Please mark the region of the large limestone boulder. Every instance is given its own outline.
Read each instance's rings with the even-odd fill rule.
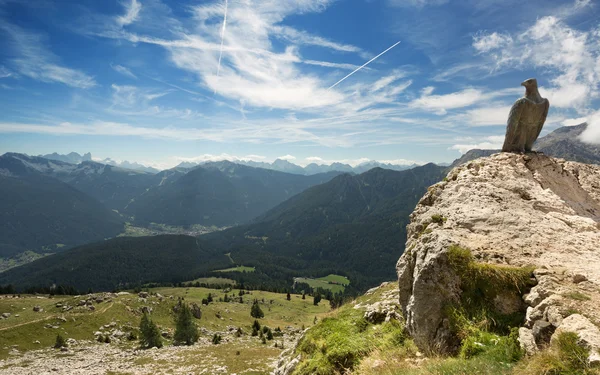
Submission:
[[[441,351],[450,351],[456,348],[457,342],[448,312],[448,307],[460,304],[467,281],[457,270],[451,249],[469,249],[476,263],[520,267],[531,266],[538,284],[522,301],[519,295],[528,291],[524,288],[503,295],[497,290],[493,296],[495,302],[492,307],[499,313],[527,310],[527,326],[531,329],[538,320],[550,323],[555,329],[563,323],[563,319],[575,310],[585,313],[596,321],[600,321],[597,307],[600,299],[600,167],[556,159],[539,154],[525,154],[500,153],[473,161],[453,169],[444,181],[430,187],[413,212],[407,230],[406,250],[397,264],[401,304],[408,330],[419,347]],[[524,345],[531,345],[530,331],[523,331]]]

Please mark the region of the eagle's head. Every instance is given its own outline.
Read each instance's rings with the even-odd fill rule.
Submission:
[[[531,78],[522,82],[521,85],[528,89],[538,88],[537,87],[537,81],[535,78]]]

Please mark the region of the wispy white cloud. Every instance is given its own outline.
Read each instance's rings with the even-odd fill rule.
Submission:
[[[0,22],[0,29],[8,34],[12,40],[12,46],[18,57],[11,60],[10,62],[19,73],[30,78],[45,82],[58,82],[73,87],[87,89],[96,86],[94,78],[79,70],[69,68],[58,64],[58,58],[44,46],[43,38],[41,35],[29,32],[7,22]]]
[[[442,115],[446,114],[446,111],[450,109],[462,108],[471,106],[479,102],[483,96],[483,92],[477,89],[469,88],[458,92],[442,95],[431,95],[432,88],[428,88],[420,98],[414,100],[410,105],[413,107],[420,108],[433,111],[434,113]]]
[[[487,56],[492,64],[492,69],[537,68],[546,69],[551,72],[550,86],[539,90],[548,96],[552,107],[558,108],[573,109],[580,112],[585,112],[592,99],[598,96],[598,86],[600,82],[600,34],[593,30],[587,31],[577,30],[569,26],[560,18],[553,16],[546,16],[538,19],[532,26],[521,33],[512,36],[495,33],[489,34],[479,34],[474,38],[473,45],[475,49]],[[582,2],[577,6],[584,6],[587,2]]]
[[[357,53],[362,52],[361,48],[351,45],[338,43],[319,36],[313,35],[306,32],[288,26],[278,25],[273,25],[270,30],[273,32],[275,37],[284,38],[288,41],[298,44],[311,45],[335,50],[343,52],[353,52]]]
[[[510,35],[501,34],[496,32],[489,34],[481,33],[473,37],[473,46],[477,51],[481,53],[486,53],[498,49],[502,48],[514,42]]]
[[[581,118],[577,118],[567,119],[563,121],[562,121],[561,125],[566,126],[574,126],[583,124],[584,123],[588,121],[587,117],[579,117]]]
[[[353,70],[359,67],[358,66],[353,64],[343,63],[338,63],[322,61],[312,60],[304,60],[301,62],[305,64],[312,65],[326,67],[339,69],[352,70]]]
[[[136,21],[142,7],[142,4],[136,0],[131,0],[130,4],[124,4],[125,10],[125,14],[121,16],[116,17],[116,21],[118,25],[123,26],[129,25]]]
[[[496,150],[501,149],[502,145],[504,141],[504,136],[496,135],[498,136],[490,136],[477,140],[471,140],[471,143],[464,143],[456,144],[450,147],[450,149],[455,150],[463,154],[472,149],[491,149]]]
[[[388,86],[399,79],[400,79],[407,76],[403,73],[396,72],[396,73],[381,78],[374,83],[373,84],[371,90],[373,92],[378,91]]]
[[[292,161],[296,159],[296,157],[292,155],[286,154],[288,155],[281,156],[280,155],[277,159],[289,161]]]
[[[111,68],[117,72],[125,76],[135,79],[137,79],[137,76],[128,68],[124,66],[116,64],[115,65],[111,64],[110,63]]]
[[[582,141],[588,143],[596,144],[600,144],[600,109],[590,114],[586,119],[588,124],[585,131],[581,134],[580,139]]]
[[[180,162],[189,162],[201,164],[207,162],[213,162],[226,160],[235,162],[236,161],[254,161],[258,162],[266,159],[266,157],[261,155],[253,155],[253,154],[242,156],[237,156],[225,153],[220,154],[206,154],[190,157],[180,157],[178,156],[174,158]]]
[[[7,67],[1,66],[0,67],[0,79],[5,78],[7,78],[13,76],[13,73],[6,68]]]
[[[377,159],[377,160],[364,157],[363,158],[349,159],[326,159],[316,156],[305,157],[303,162],[297,163],[300,165],[305,166],[308,164],[313,163],[319,165],[330,165],[335,163],[346,164],[355,167],[364,164],[375,162],[386,164],[397,165],[401,166],[418,165],[422,165],[426,162],[416,160],[404,159]]]
[[[403,7],[413,7],[422,8],[428,6],[437,6],[445,4],[449,2],[449,0],[389,0],[389,3],[394,6]]]

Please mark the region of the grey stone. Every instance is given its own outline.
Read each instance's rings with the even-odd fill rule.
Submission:
[[[33,307],[33,311],[36,312],[43,312],[43,309],[41,307],[36,305],[36,306]]]
[[[524,327],[520,327],[518,332],[520,337],[518,339],[521,347],[525,352],[528,356],[532,356],[538,352],[538,348],[535,339],[531,330]]]
[[[202,315],[202,312],[199,306],[198,306],[195,302],[191,304],[190,308],[193,316],[197,319],[201,319]]]
[[[575,274],[572,279],[573,283],[578,284],[582,282],[587,281],[587,277],[585,275],[581,274]]]
[[[538,346],[542,346],[548,344],[550,341],[552,336],[556,329],[550,322],[539,320],[534,323],[532,330],[532,333],[535,339],[535,341]]]
[[[541,97],[538,90],[537,80],[532,78],[520,83],[526,88],[525,96],[514,103],[510,111],[508,121],[505,139],[502,149],[503,152],[531,152],[534,143],[538,137],[546,120],[549,108],[549,101]]]

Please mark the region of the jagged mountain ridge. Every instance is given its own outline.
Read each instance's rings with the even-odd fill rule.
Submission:
[[[418,164],[401,165],[386,163],[382,163],[375,161],[366,162],[353,167],[351,165],[337,162],[332,163],[328,165],[324,164],[311,163],[304,167],[297,165],[286,160],[276,159],[273,163],[237,160],[234,163],[253,167],[274,170],[289,173],[305,175],[310,175],[331,172],[340,172],[360,174],[377,167],[387,169],[399,171],[416,167]],[[213,162],[198,163],[189,162],[182,162],[175,168],[192,168]]]
[[[303,275],[323,276],[336,271],[350,276],[353,284],[357,289],[366,288],[390,277],[394,272],[389,266],[404,249],[404,229],[408,221],[408,216],[421,195],[430,184],[442,178],[445,168],[429,164],[406,171],[394,171],[376,168],[359,175],[342,174],[325,184],[315,186],[288,200],[259,217],[250,224],[203,236],[204,240],[229,253],[241,263],[260,266],[266,264],[271,264],[271,271],[284,275]]]
[[[323,276],[337,271],[351,277],[353,290],[363,290],[393,275],[394,269],[390,266],[403,250],[403,235],[408,216],[419,198],[430,184],[440,179],[445,168],[430,164],[413,170],[399,172],[376,168],[359,175],[342,174],[323,184],[314,186],[286,201],[254,220],[252,224],[241,226],[199,237],[193,245],[207,250],[198,261],[211,266],[196,268],[196,260],[187,260],[194,271],[200,273],[230,266],[230,260],[222,254],[229,253],[236,263],[256,267],[256,272],[249,274],[232,273],[226,276],[250,285],[283,288],[290,286],[294,276]],[[1,274],[0,284],[13,283],[20,285],[49,285],[56,283],[82,282],[76,288],[93,283],[95,289],[101,286],[110,290],[123,280],[132,281],[125,273],[129,272],[127,267],[114,265],[108,275],[101,271],[96,284],[91,274],[87,276],[89,281],[81,281],[83,276],[75,278],[60,265],[64,260],[79,275],[83,275],[82,270],[105,270],[101,248],[113,249],[121,246],[121,239],[83,246],[67,253],[76,260],[66,261],[67,255],[53,255],[8,271],[8,276]],[[248,167],[227,163],[218,163],[211,168],[198,168],[196,174],[202,181],[206,176],[226,182],[228,173],[241,178]],[[187,264],[181,272],[169,271],[169,277],[148,278],[143,281],[185,280],[191,273]],[[154,248],[155,237],[143,237],[127,248]],[[111,264],[116,256],[112,250],[106,252],[107,263]],[[264,170],[265,174],[280,174],[280,172]],[[88,257],[84,254],[91,249],[95,255]],[[308,176],[292,175],[305,180]],[[141,252],[135,256],[145,257]],[[185,179],[191,172],[180,178]],[[165,247],[171,246],[163,241]]]
[[[9,257],[28,250],[39,252],[52,252],[80,244],[115,236],[123,230],[123,222],[119,216],[91,197],[58,180],[30,170],[24,170],[22,174],[0,174],[0,241],[0,257]]]
[[[90,152],[81,155],[75,152],[70,153],[65,155],[54,152],[55,153],[43,155],[38,155],[38,157],[53,160],[65,162],[71,164],[79,164],[83,162],[90,161],[94,161]],[[124,161],[119,162],[111,159],[112,158],[107,158],[96,162],[103,164],[110,165],[127,169],[152,173],[157,173],[160,171],[158,169],[140,164],[141,163]]]
[[[224,161],[208,163],[193,169],[178,178],[151,188],[129,203],[125,209],[126,213],[135,217],[137,223],[144,224],[155,222],[177,225],[190,225],[195,224],[225,226],[230,226],[246,222],[309,187],[329,181],[340,172],[334,172],[309,176],[293,174],[246,166]]]

